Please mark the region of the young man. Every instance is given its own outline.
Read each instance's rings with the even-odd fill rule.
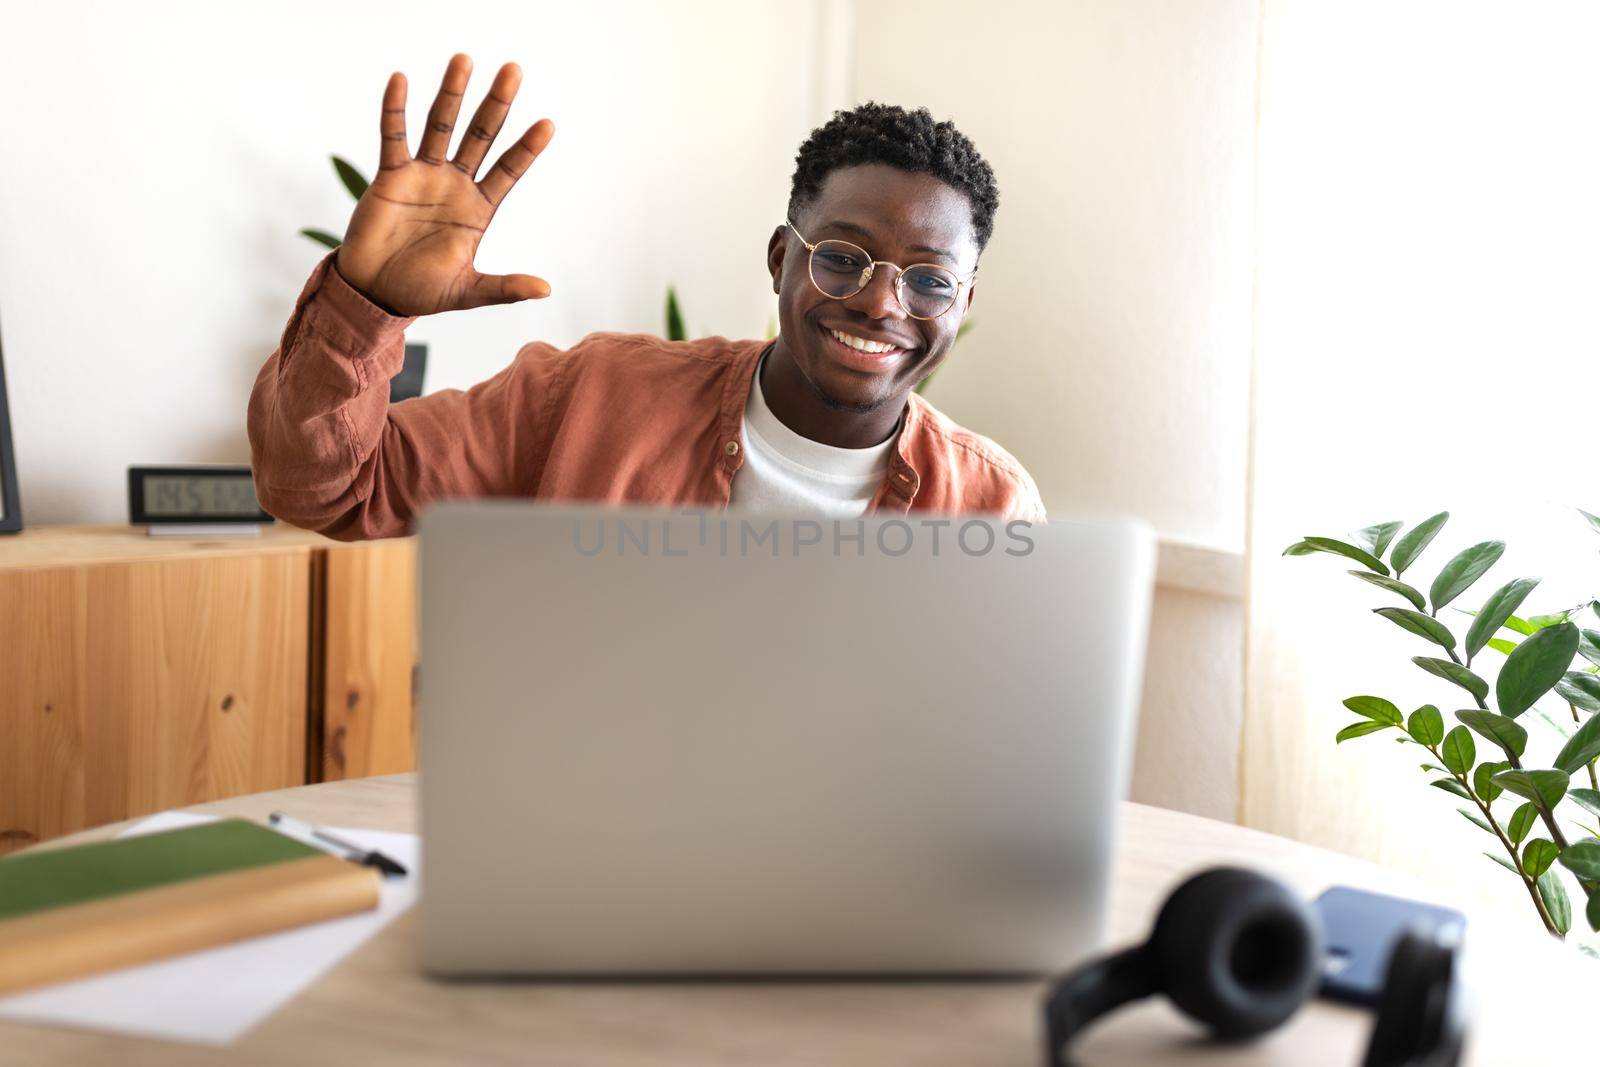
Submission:
[[[353,213],[343,245],[314,271],[253,391],[248,418],[256,492],[269,513],[342,540],[400,535],[431,499],[493,496],[747,508],[852,517],[869,513],[978,513],[1038,521],[1045,516],[1035,484],[1015,459],[992,442],[951,422],[911,391],[946,358],[973,296],[979,254],[990,236],[998,195],[991,168],[951,123],[934,123],[928,113],[872,104],[837,114],[800,147],[786,222],[769,238],[768,264],[780,308],[780,336],[770,343],[713,339],[674,343],[643,335],[592,334],[568,351],[529,343],[503,372],[465,392],[450,390],[388,406],[388,384],[403,362],[403,332],[414,316],[548,296],[549,285],[529,275],[486,276],[472,268],[477,245],[501,201],[552,139],[553,124],[541,119],[480,178],[476,178],[521,82],[516,65],[502,67],[452,158],[446,155],[471,68],[461,54],[451,59],[415,157],[409,154],[404,119],[406,79],[394,73],[384,93],[380,170]]]

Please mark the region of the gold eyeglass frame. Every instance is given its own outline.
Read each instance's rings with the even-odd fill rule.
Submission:
[[[978,273],[977,267],[965,279],[941,264],[919,262],[903,268],[892,262],[873,259],[867,250],[851,242],[835,239],[828,240],[857,249],[870,262],[862,272],[859,287],[853,292],[844,296],[835,296],[824,290],[814,277],[814,253],[822,242],[813,243],[808,241],[789,219],[782,223],[793,232],[808,252],[808,278],[819,293],[829,299],[848,300],[865,290],[874,276],[878,265],[888,266],[895,271],[893,286],[897,302],[908,317],[922,321],[932,321],[942,317],[955,307],[964,286],[969,286]],[[902,294],[904,272],[918,267],[927,267],[948,273],[957,280],[956,291],[947,307],[935,316],[915,315],[907,306]]]

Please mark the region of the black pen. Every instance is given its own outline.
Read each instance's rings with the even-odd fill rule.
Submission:
[[[368,850],[319,828],[287,816],[280,812],[274,812],[268,817],[271,824],[292,831],[296,834],[329,844],[345,852],[348,859],[359,864],[376,868],[385,876],[403,876],[407,874],[406,868],[391,858],[375,850]]]

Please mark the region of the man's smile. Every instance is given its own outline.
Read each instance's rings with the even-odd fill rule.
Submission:
[[[884,373],[900,365],[910,351],[909,347],[887,339],[866,337],[860,333],[831,327],[820,327],[826,339],[825,347],[833,360],[853,370],[871,373]]]

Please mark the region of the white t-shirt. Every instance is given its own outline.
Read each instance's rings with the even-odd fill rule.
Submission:
[[[746,406],[741,434],[745,460],[732,481],[730,506],[759,511],[821,514],[835,519],[865,516],[888,470],[889,456],[900,427],[881,444],[861,449],[840,448],[813,441],[794,432],[777,418],[765,402],[758,366]]]

